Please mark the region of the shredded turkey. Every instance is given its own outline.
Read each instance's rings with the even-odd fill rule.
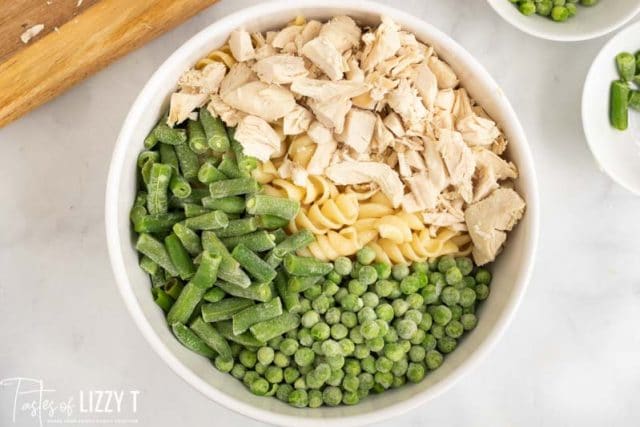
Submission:
[[[260,117],[269,122],[274,121],[284,116],[295,108],[296,103],[292,94],[286,89],[277,85],[272,85],[259,81],[248,83],[237,88],[222,95],[222,99],[230,106],[242,112]]]
[[[343,76],[344,72],[344,68],[342,56],[340,52],[330,41],[323,37],[319,36],[305,44],[302,49],[302,54],[320,69],[332,80],[340,80]]]
[[[246,31],[242,29],[239,29],[232,32],[229,38],[229,46],[232,54],[236,60],[240,62],[249,60],[253,58],[254,54],[254,50],[250,34]]]
[[[268,161],[272,154],[280,149],[280,139],[278,135],[266,121],[259,117],[248,115],[241,120],[238,125],[235,132],[234,137],[242,146],[245,154],[256,158],[264,162]]]
[[[306,76],[308,72],[305,67],[304,60],[296,56],[287,54],[283,55],[275,55],[261,59],[254,64],[254,69],[260,80],[267,83],[284,84],[288,84],[292,82],[297,78]]]

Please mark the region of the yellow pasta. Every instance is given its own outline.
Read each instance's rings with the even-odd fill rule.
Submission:
[[[266,193],[272,195],[297,200],[303,205],[308,205],[314,203],[323,203],[331,198],[335,198],[338,194],[336,186],[323,177],[315,175],[308,176],[306,187],[298,186],[287,180],[281,179],[273,179],[265,188]]]
[[[382,239],[369,243],[376,253],[376,260],[392,264],[409,263],[416,261],[424,261],[428,259],[450,254],[460,254],[464,252],[466,248],[461,248],[460,244],[464,243],[464,239],[457,239],[459,233],[446,228],[442,228],[435,237],[431,237],[427,230],[413,233],[413,237],[412,241],[398,244],[389,239]]]
[[[307,134],[302,134],[293,138],[292,137],[288,150],[288,154],[292,161],[303,167],[306,167],[311,159],[315,151],[316,145]]]
[[[277,169],[271,161],[268,161],[263,163],[257,168],[253,170],[252,175],[257,182],[261,184],[268,184],[278,177]]]
[[[376,220],[373,225],[375,230],[377,230],[381,238],[390,240],[395,243],[399,244],[412,241],[413,237],[412,231],[408,224],[400,217],[395,215],[387,215]]]
[[[353,226],[358,232],[358,240],[361,245],[364,246],[378,237],[378,231],[375,226],[376,218],[369,218],[365,219],[360,219],[355,222]]]
[[[316,203],[307,208],[302,208],[297,216],[290,223],[289,228],[291,232],[296,232],[300,230],[307,229],[317,235],[321,235],[325,234],[330,230],[337,230],[345,226],[354,224],[358,218],[359,207],[357,199],[355,196],[348,194],[341,194],[322,203]]]
[[[321,260],[326,261],[334,260],[340,256],[349,256],[353,255],[364,246],[359,241],[357,230],[353,227],[346,227],[338,232],[334,231],[330,231],[325,235],[316,236],[316,241],[297,253],[303,256],[312,256]]]
[[[230,49],[228,45],[224,45],[219,49],[215,50],[210,53],[204,58],[200,59],[195,65],[195,69],[202,69],[207,65],[216,62],[222,62],[229,68],[235,64],[236,62],[231,53]]]

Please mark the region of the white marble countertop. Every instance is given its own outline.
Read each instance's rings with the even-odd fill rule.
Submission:
[[[579,107],[583,81],[593,57],[609,37],[576,44],[563,44],[535,39],[504,23],[482,0],[396,0],[386,1],[430,21],[468,49],[500,83],[515,108],[530,139],[538,171],[542,204],[542,222],[538,260],[529,290],[510,329],[487,359],[446,394],[427,405],[383,425],[512,426],[564,425],[597,426],[603,425],[634,426],[640,425],[640,216],[640,199],[624,191],[597,169],[583,137]],[[106,250],[103,215],[105,178],[115,138],[132,101],[155,68],[178,46],[210,22],[255,1],[225,0],[188,22],[118,62],[0,132],[0,343],[0,378],[25,377],[42,379],[58,399],[86,390],[140,390],[135,417],[142,426],[211,426],[222,420],[229,426],[256,426],[261,425],[207,400],[170,371],[142,338],[125,309],[115,285]],[[0,387],[0,426],[11,426],[14,393],[9,386]],[[18,413],[15,425],[34,426],[34,420]]]

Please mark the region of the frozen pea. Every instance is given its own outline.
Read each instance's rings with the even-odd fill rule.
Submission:
[[[409,352],[409,359],[413,362],[422,362],[424,359],[426,355],[426,351],[423,346],[417,345],[413,345],[415,346],[412,346]]]
[[[438,339],[438,343],[437,347],[439,351],[445,354],[451,353],[457,346],[457,341],[456,339],[449,336],[443,336],[442,338]]]
[[[369,307],[374,308],[378,306],[379,302],[379,297],[373,292],[367,292],[362,295],[362,297],[363,303],[365,307]]]
[[[464,329],[464,328],[461,322],[457,320],[452,320],[452,321],[448,323],[445,327],[445,331],[446,335],[452,338],[458,338],[463,335]]]
[[[457,289],[452,286],[446,286],[442,291],[440,298],[445,305],[450,306],[454,305],[458,303],[460,299],[460,293]]]
[[[275,366],[268,366],[264,374],[266,380],[271,383],[273,384],[277,384],[282,382],[284,378],[284,376],[283,369],[279,367]]]
[[[258,378],[256,379],[250,383],[250,391],[254,394],[261,396],[265,395],[268,391],[269,389],[269,385],[268,381],[263,378]]]
[[[418,383],[423,379],[425,375],[425,371],[424,366],[420,363],[410,363],[408,367],[406,376],[408,380],[414,383]]]
[[[376,255],[375,250],[368,246],[365,246],[365,247],[361,249],[356,253],[356,257],[358,262],[364,265],[368,265],[372,263],[375,259]]]
[[[460,291],[460,297],[459,304],[463,307],[469,307],[475,304],[476,298],[476,293],[473,289],[469,288],[465,288]]]
[[[342,312],[341,315],[340,320],[342,324],[348,328],[352,328],[356,326],[357,324],[357,316],[355,313],[351,312]]]
[[[432,317],[434,322],[439,325],[446,325],[450,321],[452,316],[451,311],[447,306],[443,305],[436,306],[430,307],[429,313],[430,313]]]
[[[475,289],[476,297],[477,300],[482,301],[486,299],[489,295],[490,291],[489,287],[485,284],[478,284]]]
[[[410,309],[421,309],[424,304],[424,299],[421,294],[417,293],[413,293],[415,294],[411,294],[406,297],[406,301],[409,305]]]
[[[405,319],[411,320],[417,324],[421,322],[423,316],[422,312],[416,309],[410,309],[405,313],[404,318]]]
[[[340,322],[341,317],[341,313],[342,314],[340,309],[336,307],[330,307],[324,315],[324,319],[327,324],[330,325],[334,325]]]
[[[299,346],[298,342],[294,339],[290,338],[285,338],[280,344],[279,350],[285,355],[287,356],[291,356],[297,351]]]
[[[285,368],[283,373],[283,377],[284,381],[288,384],[292,384],[293,383],[300,377],[300,373],[298,369],[295,368],[290,366]]]
[[[306,390],[298,389],[291,392],[288,397],[288,401],[292,406],[300,408],[306,407],[308,404],[308,396]]]
[[[397,317],[401,317],[405,314],[409,307],[408,303],[405,301],[401,299],[397,299],[392,302],[392,306],[394,311],[394,316]]]
[[[257,361],[264,365],[269,365],[273,362],[274,358],[275,352],[273,348],[264,346],[265,347],[260,347],[257,352]]]
[[[380,298],[384,298],[390,296],[394,288],[394,283],[388,280],[380,280],[375,283],[374,288],[375,292]]]
[[[330,334],[332,338],[336,340],[340,340],[344,338],[348,335],[349,331],[348,331],[347,327],[341,324],[335,324],[330,327],[332,328],[331,329]]]
[[[350,280],[347,286],[349,293],[353,295],[358,296],[362,295],[366,292],[367,288],[367,284],[365,283],[360,279],[354,279]]]
[[[359,270],[358,279],[365,287],[366,292],[366,286],[374,283],[378,280],[378,276],[376,271],[374,267],[366,265]],[[361,295],[363,292],[357,295]],[[350,291],[351,293],[351,288]]]
[[[327,339],[330,335],[330,326],[323,322],[318,322],[310,329],[311,335],[316,341],[323,341]]]
[[[408,276],[410,272],[408,265],[404,264],[397,264],[393,266],[392,271],[392,277],[396,280],[401,280]]]
[[[474,329],[477,324],[477,318],[474,314],[468,313],[462,315],[460,321],[466,331]]]
[[[447,255],[443,256],[442,256],[438,262],[438,271],[443,274],[450,270],[452,268],[456,267],[456,263],[455,259],[451,256]]]
[[[352,268],[352,263],[350,259],[342,256],[337,258],[334,262],[334,270],[339,274],[342,276],[347,276],[351,274]]]
[[[320,316],[317,312],[310,310],[303,314],[301,318],[301,325],[306,328],[310,328],[320,321]]]
[[[392,269],[390,265],[386,263],[378,262],[373,265],[376,271],[377,275],[379,279],[388,279],[391,275]]]
[[[422,342],[422,346],[424,347],[426,351],[434,350],[435,349],[437,345],[437,341],[435,337],[434,336],[430,334],[426,334]]]
[[[324,403],[328,406],[335,406],[339,405],[342,401],[342,391],[338,387],[332,386],[328,386],[323,391],[323,399]]]
[[[438,368],[442,363],[444,359],[443,355],[438,351],[436,350],[428,350],[425,357],[425,362],[427,366],[430,370],[434,370]]]
[[[400,338],[405,339],[411,339],[417,330],[417,326],[415,322],[411,320],[407,319],[402,319],[398,321],[396,329],[398,334]]]

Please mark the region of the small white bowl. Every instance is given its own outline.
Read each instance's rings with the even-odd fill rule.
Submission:
[[[597,5],[590,7],[583,7],[579,6],[577,15],[564,22],[555,22],[548,18],[536,15],[528,16],[521,14],[516,6],[507,0],[486,0],[499,15],[514,26],[524,32],[540,38],[557,41],[578,41],[596,38],[607,34],[621,27],[635,16],[640,10],[640,0],[601,0]]]
[[[128,309],[145,338],[168,365],[188,383],[216,402],[245,415],[267,423],[298,427],[319,425],[344,427],[372,423],[395,416],[429,401],[450,387],[481,360],[502,335],[523,296],[533,266],[538,235],[539,207],[536,178],[532,158],[524,132],[510,104],[496,83],[479,63],[453,40],[429,24],[406,13],[377,3],[358,0],[286,0],[259,4],[228,16],[210,25],[183,45],[155,72],[134,103],[125,121],[114,150],[106,190],[106,231],[110,257],[118,286]],[[140,270],[129,220],[129,211],[135,195],[136,183],[136,158],[142,147],[142,141],[167,106],[169,97],[181,73],[210,51],[223,44],[232,30],[242,26],[252,31],[280,28],[299,14],[325,20],[338,14],[347,14],[364,24],[377,24],[381,14],[390,17],[433,47],[456,71],[467,89],[500,125],[511,142],[508,154],[519,167],[520,175],[515,185],[528,204],[525,216],[510,236],[508,245],[492,267],[494,275],[491,297],[482,304],[477,328],[460,342],[457,350],[447,357],[442,367],[427,376],[420,384],[410,385],[367,398],[357,405],[348,407],[309,409],[295,409],[275,399],[254,396],[238,381],[229,375],[218,372],[209,361],[182,347],[169,331],[162,311],[153,303],[148,277]]]
[[[582,98],[582,120],[584,132],[590,149],[600,168],[606,172],[614,181],[635,194],[640,195],[640,112],[629,109],[629,128],[625,131],[619,131],[611,126],[609,118],[609,94],[612,81],[619,79],[614,57],[619,53],[625,51],[635,54],[640,48],[640,22],[625,29],[610,40],[601,50],[592,64],[585,81]]]

